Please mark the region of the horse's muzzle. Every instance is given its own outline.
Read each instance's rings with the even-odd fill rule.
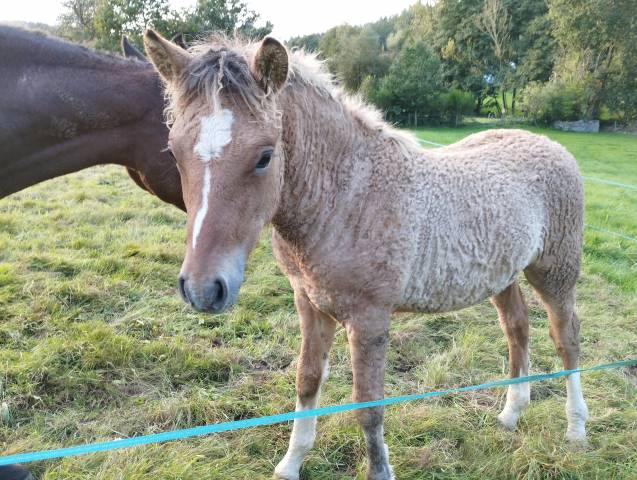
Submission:
[[[183,275],[180,275],[178,283],[179,287],[179,291],[183,299],[193,307],[197,311],[216,314],[221,313],[230,308],[233,304],[238,290],[238,286],[230,285],[228,281],[222,276],[210,280],[206,280],[196,285]]]

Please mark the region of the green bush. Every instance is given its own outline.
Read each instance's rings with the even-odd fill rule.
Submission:
[[[539,83],[531,83],[522,91],[520,108],[524,115],[536,123],[549,124],[557,120],[576,120],[585,116],[584,113],[582,98],[583,93],[581,88],[574,85],[554,80],[543,84]]]

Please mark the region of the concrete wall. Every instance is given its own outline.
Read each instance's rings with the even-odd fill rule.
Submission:
[[[599,133],[599,120],[579,120],[577,121],[555,121],[553,125],[556,128],[561,130],[579,132],[586,132]]]

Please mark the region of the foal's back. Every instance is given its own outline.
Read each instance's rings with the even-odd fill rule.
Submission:
[[[579,266],[582,223],[582,186],[577,166],[573,157],[560,145],[544,137],[520,130],[492,130],[476,134],[447,147],[429,151],[411,161],[412,178],[410,189],[404,193],[409,198],[407,218],[402,227],[412,235],[409,275],[405,287],[401,308],[430,312],[451,310],[474,304],[505,289],[521,271],[540,260],[567,236],[572,246],[570,262]]]

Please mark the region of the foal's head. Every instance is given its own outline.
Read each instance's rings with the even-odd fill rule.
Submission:
[[[219,313],[233,305],[242,282],[246,258],[254,245],[262,228],[275,214],[283,180],[283,160],[279,143],[281,124],[277,103],[277,93],[286,82],[288,70],[288,56],[285,48],[276,40],[267,37],[257,46],[242,45],[234,46],[223,38],[188,52],[176,46],[152,31],[147,31],[144,40],[148,56],[164,80],[169,100],[168,112],[172,123],[169,136],[169,145],[181,174],[183,194],[188,213],[187,250],[179,280],[181,294],[196,310]]]

